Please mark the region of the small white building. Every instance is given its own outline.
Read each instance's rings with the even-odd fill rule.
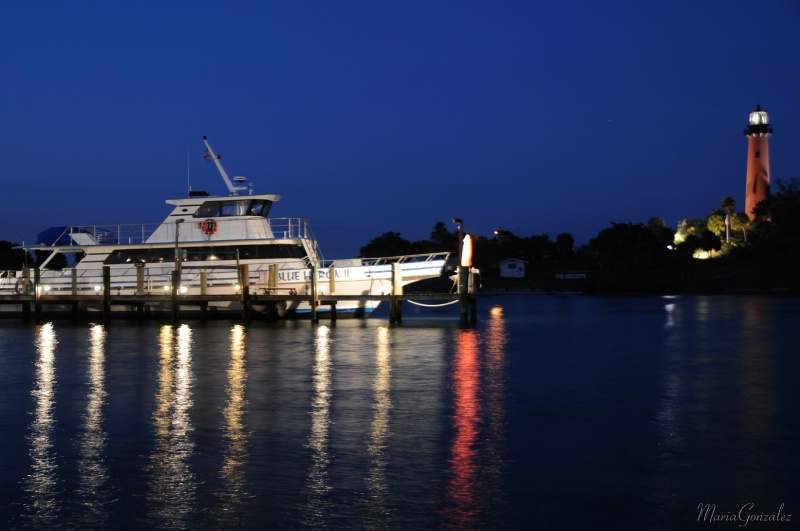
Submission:
[[[508,258],[499,262],[500,277],[505,278],[525,278],[525,265],[527,261],[515,258]]]

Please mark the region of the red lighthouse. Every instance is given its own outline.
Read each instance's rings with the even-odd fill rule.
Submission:
[[[756,109],[750,113],[749,124],[743,133],[748,139],[748,150],[746,183],[745,212],[751,221],[755,218],[753,211],[754,207],[761,201],[767,199],[769,195],[770,175],[768,140],[774,130],[769,125],[768,113],[757,105]]]

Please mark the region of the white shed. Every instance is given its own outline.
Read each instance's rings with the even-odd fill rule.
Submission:
[[[500,276],[504,278],[525,278],[525,267],[526,261],[521,259],[513,258],[508,258],[499,262]]]

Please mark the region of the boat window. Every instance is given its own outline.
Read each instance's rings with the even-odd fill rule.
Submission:
[[[252,200],[248,214],[249,215],[266,217],[269,211],[272,202],[263,200]]]
[[[203,203],[198,209],[195,213],[193,217],[217,217],[220,215],[219,202],[213,201],[209,201]]]
[[[214,262],[226,260],[234,262],[237,258],[237,248],[239,260],[284,258],[282,259],[305,258],[307,255],[302,245],[286,244],[273,244],[269,245],[229,246],[211,246],[181,247],[184,259],[188,262]],[[175,258],[174,248],[157,248],[155,249],[135,249],[115,250],[104,260],[104,264],[128,264],[132,265],[138,261],[143,261],[150,264],[174,262]]]
[[[242,216],[246,214],[250,201],[251,200],[230,200],[228,201],[224,201],[221,203],[222,207],[222,216]]]
[[[266,217],[269,211],[272,201],[264,200],[236,199],[237,200],[214,201],[204,202],[192,216],[196,218],[222,217],[245,216],[245,215]]]
[[[149,263],[155,263],[174,262],[175,258],[175,253],[174,248],[158,248],[156,249],[143,249],[115,250],[104,260],[104,264],[130,264],[132,265],[138,261],[143,261]]]

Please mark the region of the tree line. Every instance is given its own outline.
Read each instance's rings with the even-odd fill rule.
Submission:
[[[755,218],[751,221],[744,212],[736,212],[736,201],[730,197],[723,197],[705,218],[691,218],[680,221],[676,227],[669,227],[662,218],[653,217],[644,222],[612,222],[585,245],[575,248],[572,234],[559,233],[554,240],[547,234],[521,236],[506,230],[497,230],[491,236],[473,235],[474,263],[486,274],[496,270],[498,262],[506,258],[519,258],[538,266],[595,268],[664,267],[665,261],[688,260],[699,258],[732,258],[751,255],[778,255],[794,262],[800,242],[800,181],[792,179],[775,182],[777,191],[754,209]],[[444,222],[437,221],[428,240],[409,241],[396,232],[386,232],[359,249],[361,257],[393,256],[448,251],[457,256],[459,245],[457,231],[448,229]]]
[[[497,270],[497,263],[506,258],[524,259],[534,266],[556,268],[596,268],[659,267],[669,260],[697,258],[702,253],[711,258],[731,258],[756,254],[778,256],[794,263],[800,243],[800,182],[796,179],[775,182],[776,191],[754,208],[755,218],[751,221],[744,212],[736,212],[736,202],[730,197],[723,197],[718,207],[714,207],[705,218],[691,218],[683,220],[674,228],[667,226],[663,219],[654,216],[645,222],[612,222],[610,227],[604,228],[585,245],[575,248],[574,238],[568,232],[560,233],[553,239],[546,233],[522,236],[507,230],[498,230],[490,236],[473,235],[474,265],[488,275]],[[394,256],[449,251],[454,257],[458,255],[459,241],[457,230],[450,230],[444,222],[437,221],[427,240],[409,241],[393,230],[382,234],[360,248],[360,257]],[[34,266],[43,263],[50,252],[36,251],[32,257],[9,241],[0,241],[0,270],[20,269],[24,265]],[[62,256],[58,256],[47,265],[52,268],[66,267]]]

